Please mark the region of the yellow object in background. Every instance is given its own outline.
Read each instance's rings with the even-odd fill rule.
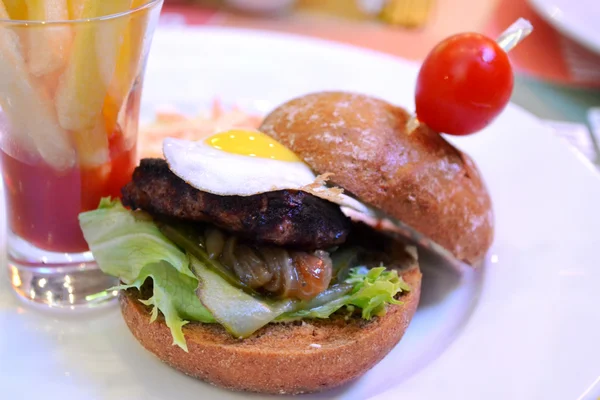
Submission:
[[[388,0],[381,14],[381,18],[383,21],[393,25],[398,25],[406,27],[415,28],[424,25],[427,21],[431,12],[434,0]]]
[[[431,12],[434,0],[298,0],[297,6],[297,10],[315,13],[320,13],[350,19],[362,21],[379,19],[389,24],[410,27],[417,27],[425,24]]]
[[[297,7],[298,10],[333,15],[344,18],[359,20],[364,20],[373,19],[373,15],[367,13],[363,7],[361,7],[360,0],[298,0]]]

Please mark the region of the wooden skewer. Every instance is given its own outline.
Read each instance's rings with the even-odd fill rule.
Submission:
[[[411,116],[406,125],[406,130],[409,135],[416,131],[420,125],[420,121],[417,119],[416,115],[411,115]]]

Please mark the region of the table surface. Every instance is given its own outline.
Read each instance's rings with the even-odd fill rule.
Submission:
[[[525,0],[437,0],[427,24],[419,29],[408,29],[387,25],[360,15],[350,7],[340,7],[340,4],[349,4],[351,0],[300,0],[293,12],[275,16],[261,16],[236,13],[214,5],[216,1],[206,0],[192,6],[183,1],[167,0],[163,12],[162,23],[250,28],[303,35],[355,45],[414,60],[421,60],[434,45],[444,38],[457,32],[478,31],[494,37],[519,17],[527,18],[535,27],[534,33],[509,54],[516,72],[516,79],[512,101],[543,119],[574,122],[588,124],[587,113],[591,107],[600,107],[600,80],[582,81],[571,75],[561,52],[567,46],[580,52],[590,59],[596,61],[600,71],[600,56],[585,52],[574,43],[565,38],[533,12]]]

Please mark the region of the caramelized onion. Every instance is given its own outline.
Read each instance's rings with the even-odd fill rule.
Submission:
[[[236,258],[237,262],[235,271],[239,278],[246,284],[253,289],[261,287],[270,281],[273,275],[271,271],[267,269],[266,265],[254,250],[248,246],[244,245],[239,245],[234,254]]]
[[[302,300],[307,300],[312,298],[327,289],[332,277],[332,261],[327,252],[321,251],[317,251],[312,254],[297,252],[292,255],[293,262],[298,276],[296,288],[296,297]]]
[[[226,238],[224,234],[220,230],[212,228],[207,228],[205,235],[206,250],[210,259],[216,259],[222,254],[225,243]]]
[[[267,291],[281,295],[282,289],[285,284],[285,278],[281,273],[282,265],[287,264],[291,264],[291,260],[287,252],[283,249],[271,247],[266,247],[259,250],[265,261],[268,270],[272,272],[273,275],[271,280],[263,287]]]
[[[223,247],[223,252],[220,259],[221,263],[231,270],[231,271],[235,271],[235,266],[236,268],[237,261],[234,254],[235,246],[237,242],[237,238],[235,236],[231,236],[225,241],[225,245]]]
[[[295,297],[298,287],[298,274],[292,260],[286,250],[286,256],[280,265],[278,271],[282,278],[282,285],[276,293],[284,298]]]
[[[233,272],[244,286],[254,289],[262,289],[282,298],[296,298],[302,300],[310,300],[328,288],[332,278],[332,261],[328,253],[321,250],[311,253],[296,251],[292,253],[283,248],[270,246],[251,246],[244,244],[238,244],[237,238],[233,236],[227,237],[219,230],[210,228],[205,233],[205,239],[207,251],[211,259],[216,259],[227,269]]]

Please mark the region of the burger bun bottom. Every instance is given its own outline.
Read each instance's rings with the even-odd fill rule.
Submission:
[[[340,312],[327,319],[268,324],[248,338],[242,340],[234,338],[217,324],[188,323],[183,328],[188,348],[188,353],[174,345],[170,330],[161,315],[150,324],[150,310],[139,301],[140,292],[136,290],[121,291],[120,306],[126,325],[141,344],[166,364],[188,375],[227,389],[273,394],[297,394],[327,390],[347,383],[361,376],[387,355],[403,336],[416,310],[419,301],[421,284],[421,273],[416,262],[400,271],[401,276],[413,289],[400,295],[401,305],[389,305],[384,317],[375,317],[369,321],[354,316],[349,317]]]

